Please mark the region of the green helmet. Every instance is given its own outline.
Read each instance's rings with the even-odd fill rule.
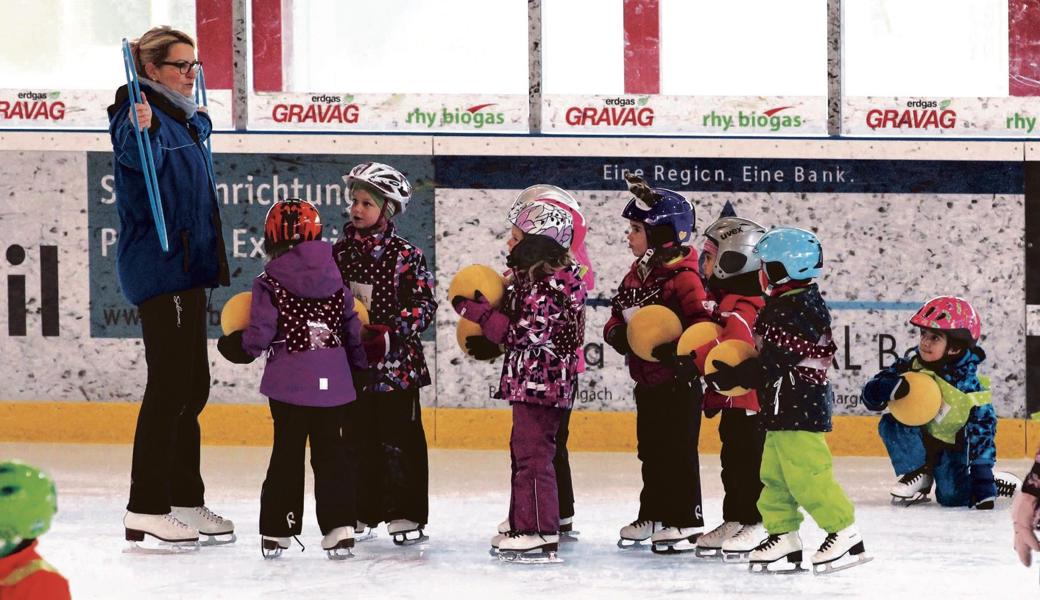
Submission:
[[[16,546],[26,539],[35,539],[48,530],[53,516],[57,511],[56,492],[53,480],[37,468],[15,461],[0,462],[0,545],[10,547]]]

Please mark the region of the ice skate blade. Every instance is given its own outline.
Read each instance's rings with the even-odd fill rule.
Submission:
[[[556,550],[544,551],[540,549],[535,549],[524,552],[506,551],[499,551],[497,555],[500,561],[507,563],[522,564],[544,564],[561,563],[564,561],[558,555]]]
[[[682,554],[696,552],[696,541],[701,535],[698,533],[682,539],[656,542],[651,542],[651,551],[655,554]]]
[[[200,545],[205,547],[214,546],[219,546],[231,544],[237,541],[237,535],[233,532],[222,534],[215,534],[211,535],[200,532]]]
[[[723,562],[730,564],[748,563],[749,561],[750,552],[727,552],[723,551]]]
[[[772,562],[752,561],[748,564],[749,572],[759,574],[793,574],[807,572],[809,571],[803,565],[803,555],[801,549],[790,553]],[[774,569],[770,567],[787,567]]]
[[[334,561],[340,561],[355,558],[355,555],[352,553],[350,548],[333,548],[331,549],[325,550],[327,558]]]
[[[846,554],[839,558],[825,563],[813,564],[813,571],[814,575],[825,575],[859,566],[873,560],[872,558],[864,553],[857,554],[859,555]],[[853,560],[842,561],[843,558],[850,558]]]
[[[398,546],[407,546],[421,544],[426,542],[429,540],[429,536],[425,535],[422,529],[393,534],[393,543]],[[413,534],[416,537],[408,537]]]
[[[723,558],[723,553],[721,548],[706,548],[697,546],[694,551],[695,555],[700,558],[711,559],[716,559]]]
[[[624,550],[643,550],[649,546],[648,542],[649,538],[641,540],[622,538],[617,541],[617,548]]]
[[[354,539],[356,543],[367,541],[373,539],[377,537],[377,534],[374,529],[370,528],[363,532],[355,532],[355,536]]]
[[[916,504],[924,504],[931,501],[930,497],[926,494],[919,494],[909,497],[904,497],[892,495],[891,500],[891,504],[894,506],[910,507]]]
[[[193,552],[198,551],[200,546],[199,539],[166,540],[144,531],[126,528],[125,533],[125,538],[129,543],[124,552],[129,553],[156,554],[171,554]]]

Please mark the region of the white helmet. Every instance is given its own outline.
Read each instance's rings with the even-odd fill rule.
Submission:
[[[355,182],[364,182],[382,193],[387,200],[393,202],[396,206],[395,214],[399,215],[404,213],[412,193],[412,186],[404,175],[394,168],[386,164],[375,162],[367,162],[355,166],[343,179],[347,184],[349,190]]]
[[[533,202],[522,205],[516,216],[510,219],[510,223],[529,235],[541,235],[551,239],[564,249],[569,249],[574,235],[573,218],[568,211],[555,205],[541,202]]]
[[[513,223],[525,206],[533,202],[546,200],[555,202],[567,207],[575,217],[581,219],[581,224],[584,224],[584,218],[578,203],[571,194],[559,187],[549,184],[537,184],[521,191],[514,201],[508,215],[508,222]]]

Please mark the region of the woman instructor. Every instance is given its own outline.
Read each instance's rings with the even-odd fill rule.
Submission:
[[[234,524],[209,510],[204,503],[204,486],[200,471],[200,430],[197,419],[208,399],[210,382],[206,329],[207,307],[206,289],[228,284],[229,276],[217,200],[202,143],[211,135],[211,119],[192,101],[197,67],[194,39],[167,26],[150,29],[130,46],[142,91],[142,104],[131,105],[127,87],[120,87],[108,111],[114,155],[116,205],[120,221],[117,255],[118,278],[125,297],[139,309],[147,369],[147,382],[137,422],[133,452],[130,495],[124,522],[127,540],[142,541],[146,534],[165,542],[194,544],[202,534],[208,544],[234,541]],[[134,128],[134,112],[143,130],[148,128],[170,249],[163,252],[152,216]]]

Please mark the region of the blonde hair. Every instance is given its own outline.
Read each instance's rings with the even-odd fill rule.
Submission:
[[[140,76],[146,77],[145,64],[158,64],[166,60],[171,46],[178,43],[183,43],[195,48],[195,41],[191,36],[181,31],[173,29],[169,26],[158,26],[147,31],[139,38],[131,43],[131,49],[134,59],[136,70]]]
[[[566,251],[561,255],[553,259],[541,260],[526,270],[527,276],[532,280],[542,276],[550,275],[571,266],[576,263],[572,256],[570,251]]]

